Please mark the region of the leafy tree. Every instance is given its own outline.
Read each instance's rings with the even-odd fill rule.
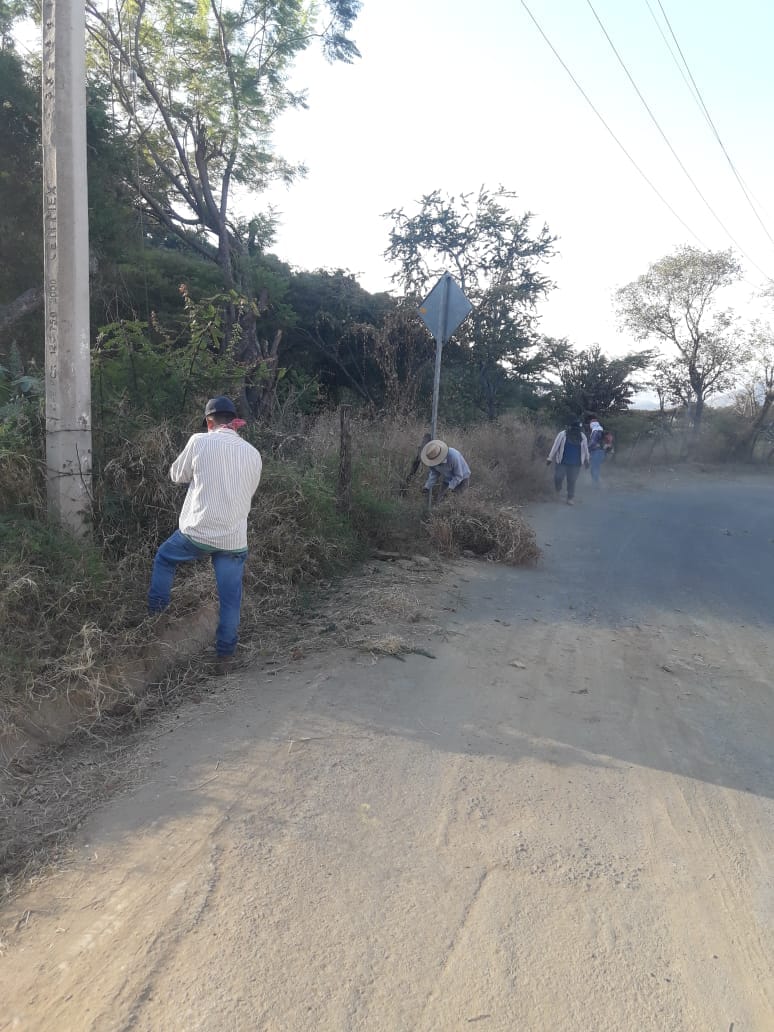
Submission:
[[[13,30],[16,22],[24,18],[28,13],[28,7],[27,0],[0,0],[0,51],[10,51],[14,50]]]
[[[586,350],[571,352],[560,363],[557,370],[559,382],[551,392],[555,408],[566,418],[581,418],[589,413],[604,414],[615,414],[627,411],[639,386],[636,375],[646,369],[653,357],[652,352],[631,353],[617,358],[609,358],[603,354],[598,344]]]
[[[100,298],[102,314],[95,326],[124,319],[157,322],[169,327],[177,322],[183,325],[185,321],[181,305],[180,285],[185,284],[192,297],[208,297],[216,295],[222,288],[222,281],[216,266],[189,251],[173,246],[164,235],[146,227],[144,232],[141,227],[132,241],[127,240],[125,248],[105,270],[105,283]]]
[[[737,451],[740,456],[751,455],[759,435],[769,420],[770,413],[774,404],[774,328],[770,325],[757,320],[752,323],[747,336],[749,360],[742,391],[736,397],[737,409],[748,422],[747,428],[739,440]]]
[[[0,49],[0,164],[0,331],[13,332],[28,351],[40,346],[42,335],[40,315],[43,301],[43,256],[40,75],[29,70],[12,48]],[[94,85],[87,92],[87,154],[89,178],[90,246],[92,269],[92,321],[98,326],[109,314],[116,292],[116,264],[138,247],[140,238],[131,200],[121,182],[129,158],[123,142],[113,138],[105,89]],[[28,315],[27,323],[19,322]]]
[[[659,407],[661,414],[665,412],[667,405],[677,405],[689,409],[693,401],[693,393],[690,381],[682,362],[676,358],[672,360],[661,358],[654,364],[652,378],[647,385],[655,391],[659,400]]]
[[[92,364],[94,405],[101,430],[105,431],[115,417],[125,418],[139,414],[155,418],[180,418],[194,409],[200,411],[200,402],[214,394],[239,389],[244,374],[230,355],[219,354],[218,342],[222,334],[222,305],[218,296],[194,301],[182,287],[184,322],[167,327],[156,321],[151,334],[147,323],[137,320],[122,320],[101,328],[94,347]]]
[[[86,0],[92,73],[109,84],[119,111],[119,129],[137,152],[138,162],[131,178],[146,216],[205,259],[216,263],[222,277],[221,288],[250,298],[251,257],[261,252],[274,232],[271,213],[248,220],[237,218],[232,211],[232,190],[260,191],[271,179],[292,180],[299,172],[271,151],[271,133],[278,115],[288,107],[305,105],[305,96],[290,89],[289,77],[294,59],[317,39],[331,60],[352,61],[359,53],[347,35],[360,7],[358,0],[325,0],[321,6],[301,0],[245,0],[235,5],[218,0],[120,0],[108,6]],[[256,311],[250,306],[227,306],[224,347],[237,343],[241,361],[262,362]]]
[[[333,392],[346,387],[371,407],[377,405],[381,378],[371,336],[373,328],[381,324],[386,314],[394,308],[394,303],[388,294],[371,294],[362,288],[351,274],[343,270],[321,270],[299,272],[290,278],[287,290],[287,302],[294,312],[294,318],[287,331],[284,353],[290,363],[318,376],[325,387]]]
[[[0,306],[10,306],[16,301],[15,308],[0,308],[0,326],[9,326],[18,318],[42,305],[42,171],[40,149],[40,117],[39,86],[27,72],[21,59],[12,49],[2,48],[0,52],[0,161]]]
[[[536,380],[548,364],[537,330],[536,304],[553,286],[537,267],[553,254],[554,238],[545,225],[532,236],[532,214],[514,215],[510,208],[517,195],[501,187],[494,192],[482,187],[477,195],[443,196],[439,190],[422,197],[417,213],[408,214],[402,209],[394,209],[384,216],[393,221],[385,256],[399,265],[393,280],[401,285],[406,295],[419,301],[443,272],[450,270],[473,305],[473,311],[459,329],[449,350],[449,359],[470,366],[475,373],[475,395],[478,406],[492,420],[498,415],[509,380]]]
[[[677,379],[687,379],[692,393],[694,429],[699,430],[706,399],[732,388],[737,371],[746,357],[735,332],[732,312],[715,310],[718,292],[741,278],[741,268],[731,251],[707,252],[686,246],[651,265],[648,272],[617,292],[617,304],[620,318],[639,340],[649,339],[673,346],[677,350],[676,365],[683,371]]]
[[[397,416],[414,415],[418,410],[420,396],[426,393],[429,399],[434,363],[434,348],[432,340],[416,316],[416,310],[412,304],[400,303],[393,309],[389,311],[379,326],[362,325],[359,329],[366,339],[369,350],[380,372],[379,399],[385,411]]]

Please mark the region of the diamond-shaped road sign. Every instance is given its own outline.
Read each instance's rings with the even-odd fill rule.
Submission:
[[[449,273],[444,273],[430,292],[419,309],[419,315],[438,343],[445,344],[472,309],[472,305],[454,279]]]

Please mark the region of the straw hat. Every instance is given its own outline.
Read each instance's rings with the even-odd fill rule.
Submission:
[[[436,466],[444,462],[447,457],[449,449],[445,442],[435,438],[424,446],[421,452],[421,460],[424,465],[430,467]]]

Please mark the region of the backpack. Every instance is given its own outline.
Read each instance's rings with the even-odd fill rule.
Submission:
[[[589,438],[589,446],[590,450],[603,450],[606,452],[613,450],[613,436],[610,431],[606,431],[601,427],[592,431]]]

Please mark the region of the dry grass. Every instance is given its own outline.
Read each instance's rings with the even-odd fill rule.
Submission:
[[[175,528],[175,509],[182,503],[184,489],[172,483],[168,475],[169,465],[185,443],[185,436],[168,425],[155,423],[136,427],[131,437],[113,440],[104,464],[95,477],[94,492],[95,523],[99,542],[110,553],[120,558],[128,555],[127,543],[132,542],[133,551],[139,547],[142,556],[152,555],[155,545]]]
[[[401,636],[394,634],[363,638],[351,643],[354,647],[373,656],[390,656],[403,661],[405,656],[409,654],[418,654],[431,659],[435,658],[434,654],[422,647],[407,641]]]
[[[545,459],[554,435],[539,426],[515,415],[508,415],[495,423],[486,423],[470,428],[464,435],[464,446],[462,450],[472,470],[471,489],[477,498],[500,505],[522,504],[540,497],[546,492]],[[454,439],[447,441],[454,445]]]
[[[124,692],[116,670],[156,640],[156,621],[147,617],[145,597],[152,559],[158,543],[175,528],[182,491],[168,480],[167,469],[179,446],[166,427],[155,426],[139,432],[135,439],[121,442],[95,482],[96,544],[77,543],[39,520],[4,517],[0,524],[0,543],[4,557],[0,567],[0,615],[4,628],[4,646],[0,663],[0,721],[12,728],[15,709],[25,713],[43,700],[76,698],[83,729],[90,729],[107,707],[135,705],[133,692]],[[352,551],[351,541],[342,541],[325,522],[334,509],[332,495],[321,503],[325,517],[318,519],[318,498],[308,484],[285,477],[280,484],[270,474],[254,509],[252,534],[254,545],[246,573],[245,636],[261,637],[268,626],[287,621],[296,607],[298,587],[306,579],[313,580]],[[177,616],[194,612],[215,598],[214,579],[208,562],[180,570],[176,583],[172,613]]]
[[[483,557],[511,565],[535,565],[541,554],[534,532],[517,509],[496,508],[464,496],[460,501],[446,501],[434,510],[429,522],[429,535],[441,554],[452,557],[468,552]]]
[[[2,509],[10,509],[16,506],[24,506],[34,511],[42,506],[44,496],[43,463],[22,452],[4,449],[0,449],[0,483],[2,487]]]
[[[182,698],[203,701],[221,691],[233,691],[235,686],[211,680],[199,661],[173,670],[140,698],[127,696],[124,703],[88,720],[85,713],[81,729],[62,746],[50,747],[27,762],[17,762],[0,771],[0,878],[4,878],[6,895],[50,861],[63,858],[68,837],[102,801],[136,785],[146,774],[148,738],[138,733],[150,718],[170,714]],[[402,658],[411,652],[431,657],[420,642],[435,630],[427,600],[437,597],[437,574],[423,564],[372,562],[361,573],[341,579],[333,590],[306,597],[303,608],[296,607],[292,618],[267,622],[240,653],[240,664],[259,664],[267,678],[307,655],[339,647],[353,648],[370,655]],[[379,628],[368,631],[378,620]]]
[[[444,435],[465,453],[473,469],[472,488],[465,505],[448,507],[427,526],[420,488],[426,472],[421,468],[409,484],[406,479],[424,428],[418,421],[356,421],[353,430],[355,473],[353,512],[347,520],[337,513],[334,494],[339,430],[337,413],[321,416],[302,440],[294,436],[294,460],[265,457],[265,474],[251,513],[251,550],[246,572],[242,638],[260,651],[275,626],[291,620],[305,585],[318,583],[363,556],[368,546],[393,547],[406,551],[438,548],[445,555],[467,550],[509,562],[534,562],[535,547],[519,514],[505,507],[535,495],[542,486],[534,457],[536,432],[529,424],[513,420]],[[6,629],[5,653],[0,666],[0,705],[25,697],[36,699],[70,695],[74,690],[91,699],[94,712],[102,712],[115,687],[112,673],[121,660],[155,639],[155,625],[145,614],[145,591],[155,548],[175,527],[183,491],[168,480],[168,466],[184,442],[185,433],[162,424],[135,425],[133,436],[115,440],[95,482],[96,543],[85,549],[38,523],[20,528],[12,521],[3,540],[7,559],[0,568],[0,615]],[[190,613],[215,600],[214,579],[206,562],[178,572],[172,610],[175,615]]]
[[[39,468],[23,455],[17,464],[0,457],[0,492],[24,505],[0,516],[0,617],[5,631],[0,669],[0,729],[14,730],[19,712],[43,721],[64,700],[75,710],[81,742],[98,743],[106,759],[80,778],[68,751],[47,750],[40,776],[17,766],[4,773],[14,799],[5,799],[0,818],[11,816],[6,849],[23,857],[58,841],[58,829],[77,825],[84,796],[100,797],[128,730],[180,696],[201,690],[202,664],[178,666],[142,695],[121,681],[120,669],[158,644],[158,620],[146,617],[145,596],[155,547],[175,528],[184,491],[170,482],[167,468],[186,440],[185,430],[138,420],[131,431],[105,445],[95,477],[95,539],[92,546],[73,541],[45,523]],[[427,620],[411,583],[435,582],[433,567],[402,567],[391,580],[377,568],[354,589],[340,582],[341,574],[372,547],[393,548],[403,554],[470,551],[512,562],[530,561],[529,534],[515,511],[505,507],[534,493],[531,452],[535,434],[528,426],[514,423],[475,429],[467,435],[449,429],[444,435],[467,456],[474,470],[472,494],[464,507],[448,505],[428,525],[421,489],[425,470],[406,480],[425,427],[416,421],[355,421],[353,429],[353,511],[347,518],[337,513],[335,494],[339,438],[338,414],[321,416],[305,435],[278,433],[263,442],[264,476],[250,516],[250,554],[245,575],[241,657],[246,663],[257,656],[281,665],[333,644],[398,657],[416,647],[405,630]],[[217,597],[209,562],[179,570],[170,615],[194,617]],[[377,636],[367,634],[375,615],[390,626]],[[26,826],[32,847],[18,849]]]
[[[440,426],[438,433],[441,438],[464,454],[472,470],[471,484],[477,497],[506,504],[519,504],[542,496],[546,489],[544,462],[554,436],[552,431],[515,414],[507,414],[496,422],[479,424],[468,428]],[[354,420],[353,425],[354,453],[360,476],[377,497],[393,500],[397,497],[426,428],[419,420]],[[312,462],[319,462],[337,452],[339,429],[337,413],[331,413],[319,418],[306,439],[307,455]],[[412,485],[418,489],[427,473],[419,470]]]

